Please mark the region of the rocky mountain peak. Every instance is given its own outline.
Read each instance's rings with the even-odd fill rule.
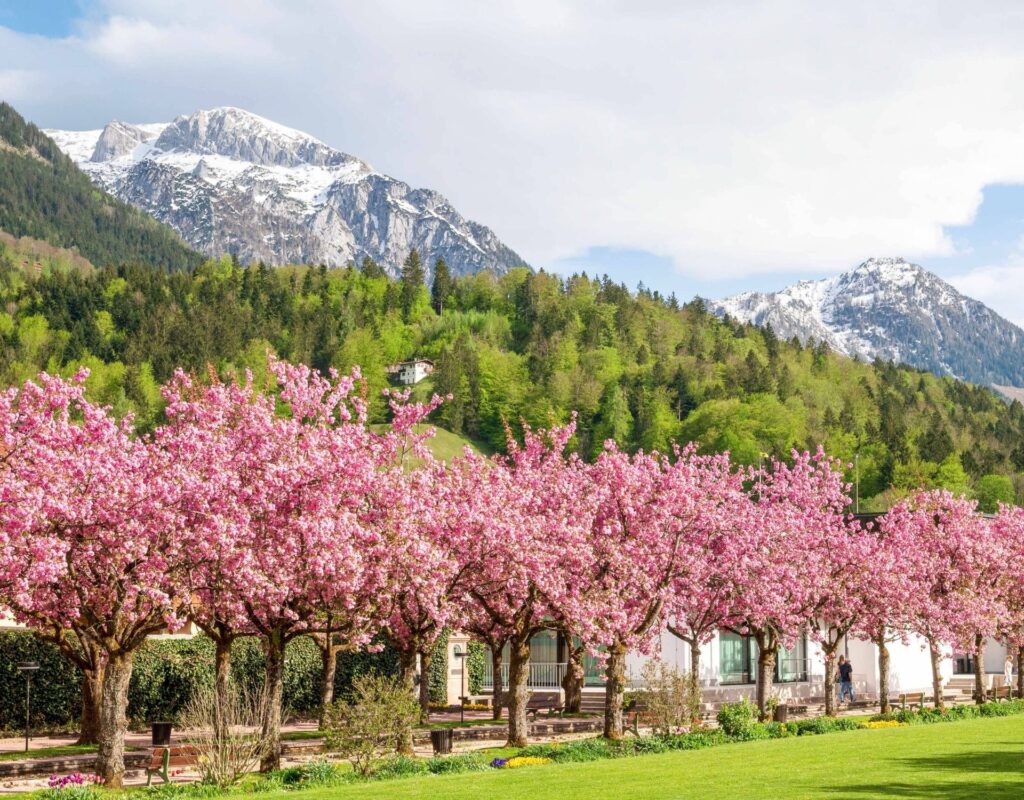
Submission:
[[[891,360],[982,384],[1024,386],[1024,332],[976,300],[964,296],[947,282],[920,266],[898,258],[871,258],[843,274],[816,281],[802,281],[776,292],[748,292],[708,304],[716,313],[759,325],[770,324],[781,337],[825,342],[833,349],[856,358]]]
[[[154,146],[163,151],[180,151],[197,154],[219,155],[261,166],[276,166],[295,167],[306,165],[323,167],[338,166],[357,159],[332,149],[315,138],[296,130],[283,126],[241,109],[226,107],[199,111],[187,116],[180,116],[165,128]]]
[[[445,198],[431,189],[417,189],[374,170],[366,162],[331,147],[312,136],[238,108],[224,106],[177,117],[172,123],[137,125],[116,121],[95,132],[48,131],[52,138],[100,187],[172,226],[191,246],[211,256],[234,253],[244,262],[261,261],[269,264],[322,263],[333,267],[370,256],[394,276],[411,249],[417,248],[430,270],[437,258],[444,258],[455,275],[489,269],[500,272],[525,263],[487,227],[463,217]]]

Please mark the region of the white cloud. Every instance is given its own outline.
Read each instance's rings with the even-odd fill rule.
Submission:
[[[688,275],[725,277],[787,269],[818,273],[851,265],[871,254],[899,254],[925,262],[954,250],[942,226],[970,223],[987,183],[1024,181],[1024,50],[1024,20],[1014,3],[860,4],[537,0],[501,4],[400,0],[366,3],[307,0],[209,3],[204,0],[105,0],[67,41],[49,42],[0,30],[0,93],[11,96],[28,115],[45,126],[95,128],[112,118],[151,122],[212,105],[236,104],[315,135],[411,183],[437,188],[465,213],[490,225],[533,263],[544,264],[598,245],[644,249],[670,258]],[[40,76],[33,92],[7,90],[11,69]]]

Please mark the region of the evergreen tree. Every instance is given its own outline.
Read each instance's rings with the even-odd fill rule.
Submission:
[[[446,263],[443,258],[438,258],[435,265],[433,282],[431,293],[431,298],[434,309],[438,314],[442,313],[444,305],[452,291],[453,287],[453,283],[450,271]]]
[[[363,257],[360,268],[364,275],[371,278],[382,278],[386,276],[384,269],[368,255]]]
[[[425,274],[420,257],[416,249],[412,249],[404,262],[401,274],[400,305],[404,318],[408,321],[421,291],[424,287]]]

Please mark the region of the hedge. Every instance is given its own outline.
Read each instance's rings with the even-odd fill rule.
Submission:
[[[27,631],[0,633],[0,730],[20,730],[24,723],[24,680],[16,667],[18,661],[39,661],[40,668],[33,678],[32,719],[35,728],[53,730],[76,726],[81,710],[80,675],[53,644],[41,641]],[[152,720],[174,720],[188,701],[195,686],[213,685],[215,646],[206,636],[183,639],[149,640],[135,655],[132,679],[129,689],[128,716],[133,727],[142,727]],[[290,642],[286,650],[284,677],[284,702],[287,713],[302,717],[315,716],[320,703],[321,652],[309,637],[300,637]],[[343,697],[355,676],[371,671],[398,675],[398,658],[393,648],[385,646],[378,652],[339,653],[335,682],[335,697]],[[233,678],[248,690],[258,689],[263,679],[264,656],[258,639],[244,638],[236,641],[232,651]],[[430,671],[431,696],[445,703],[448,637],[441,637]]]

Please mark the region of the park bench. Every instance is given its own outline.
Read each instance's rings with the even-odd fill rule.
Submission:
[[[161,777],[164,783],[170,783],[170,767],[179,767],[192,766],[197,763],[200,754],[198,748],[187,746],[154,747],[151,759],[145,770],[147,777],[147,786],[150,785],[154,775]]]
[[[639,728],[643,725],[649,727],[651,720],[651,714],[645,703],[642,699],[638,698],[630,701],[626,709],[626,714],[625,727],[639,737]]]
[[[1013,692],[1012,687],[1008,685],[1004,685],[990,691],[990,696],[992,700],[1013,700]]]
[[[925,695],[923,692],[917,692],[915,693],[900,693],[896,699],[890,699],[890,705],[898,706],[902,709],[908,709],[912,710],[915,705],[920,709],[924,709]]]
[[[556,713],[560,716],[564,709],[560,694],[557,692],[549,693],[533,693],[529,698],[526,705],[527,716],[535,720],[539,712],[543,711],[550,715]]]

